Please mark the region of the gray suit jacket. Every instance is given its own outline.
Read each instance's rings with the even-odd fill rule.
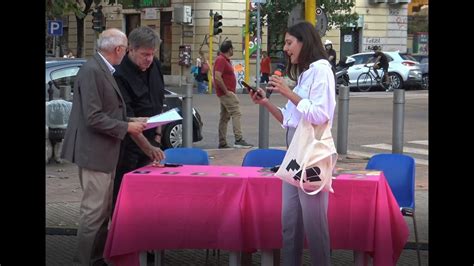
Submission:
[[[110,72],[101,56],[97,53],[83,65],[78,73],[75,84],[72,108],[64,140],[61,157],[76,164],[80,167],[103,172],[111,172],[115,170],[119,155],[121,142],[126,134],[128,126],[126,114],[126,107],[118,86],[113,76]]]

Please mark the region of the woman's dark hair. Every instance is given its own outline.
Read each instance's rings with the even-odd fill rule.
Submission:
[[[318,32],[312,24],[308,22],[300,22],[290,27],[287,31],[287,33],[296,38],[300,42],[302,43],[302,47],[299,56],[297,65],[293,65],[288,57],[287,66],[287,72],[290,79],[296,81],[299,74],[308,69],[310,64],[318,60],[323,59],[327,59],[328,57],[324,47],[322,43],[321,38]]]

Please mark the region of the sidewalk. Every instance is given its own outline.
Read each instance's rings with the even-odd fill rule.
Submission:
[[[80,201],[82,194],[79,182],[76,165],[69,163],[58,164],[53,163],[46,165],[46,265],[70,265],[75,250]],[[422,165],[416,165],[416,216],[419,241],[423,243],[421,253],[422,265],[428,265],[428,252],[427,248],[428,238],[428,166]],[[205,265],[205,250],[170,250],[165,252],[165,265]],[[211,165],[240,165],[244,156],[248,149],[208,149]],[[401,255],[397,265],[417,265],[417,258],[414,246],[415,240],[412,219],[405,216],[410,232],[408,243]],[[340,157],[337,163],[338,168],[363,170],[369,158],[348,155]],[[334,250],[332,254],[333,265],[352,265],[352,251]],[[222,250],[219,261],[220,265],[226,265],[228,260],[228,253]],[[253,265],[260,265],[260,253],[254,253],[252,259]],[[217,257],[210,254],[208,264],[217,265]],[[304,265],[309,265],[309,257],[305,250]]]

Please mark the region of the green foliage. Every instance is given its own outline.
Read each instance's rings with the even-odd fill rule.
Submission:
[[[408,26],[407,33],[409,34],[413,34],[417,32],[428,32],[428,17],[426,16],[415,15],[411,16],[408,16]]]
[[[318,0],[318,4],[325,12],[328,19],[328,29],[339,28],[347,28],[352,26],[356,24],[359,16],[356,12],[351,11],[355,4],[355,0],[343,0],[339,1],[329,0]]]
[[[264,18],[263,21],[269,28],[269,48],[271,55],[283,49],[284,35],[287,28],[288,17],[290,13],[298,4],[302,4],[304,7],[304,0],[267,0],[266,4],[261,7],[261,17]],[[341,0],[337,1],[333,0],[316,0],[317,5],[324,10],[328,19],[328,29],[341,28],[346,28],[356,24],[358,19],[358,14],[352,11],[352,9],[355,5],[355,0]]]
[[[251,36],[257,36],[257,9],[250,11],[249,26],[249,32]],[[263,11],[263,6],[261,6],[260,13],[260,25],[262,26],[266,24],[266,22]],[[262,29],[261,30],[261,35],[265,34],[264,33]]]
[[[46,18],[48,19],[52,19],[59,18],[71,12],[75,14],[75,16],[83,18],[86,14],[85,13],[81,11],[81,9],[80,5],[77,0],[46,0]]]

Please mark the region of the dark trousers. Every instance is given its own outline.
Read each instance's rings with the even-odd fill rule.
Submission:
[[[261,76],[260,83],[268,83],[269,81],[269,74],[267,73],[262,73]]]
[[[114,182],[113,197],[113,208],[115,208],[117,198],[120,188],[123,177],[125,174],[134,170],[145,166],[151,163],[151,159],[141,151],[141,149],[127,136],[123,142],[120,151],[119,160],[117,164]],[[153,146],[159,147],[160,145],[152,139],[148,138],[148,139]]]

